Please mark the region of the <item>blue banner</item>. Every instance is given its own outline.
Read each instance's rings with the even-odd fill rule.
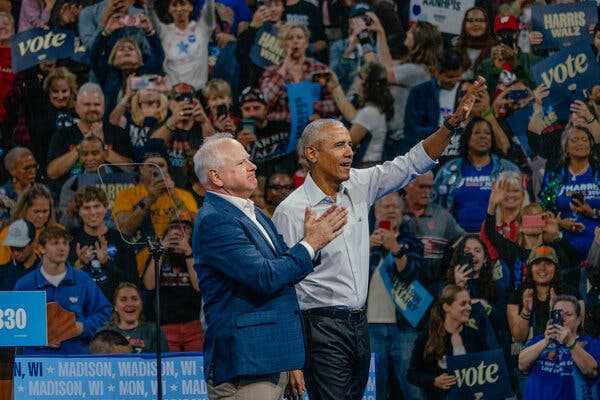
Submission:
[[[80,400],[80,398],[110,400],[145,400],[155,398],[157,393],[156,374],[156,362],[153,354],[136,354],[138,355],[38,357],[17,357],[14,366],[14,380],[13,384],[14,400]],[[162,379],[163,400],[207,400],[207,386],[204,377],[202,353],[164,353],[162,363]],[[363,400],[375,399],[375,363],[372,355],[368,381]]]
[[[410,282],[399,279],[398,274],[394,273],[395,269],[395,259],[389,254],[380,267],[380,272],[384,285],[388,291],[395,306],[411,325],[416,328],[423,316],[427,311],[433,301],[433,297],[418,280]]]
[[[571,47],[565,48],[552,56],[545,59],[534,65],[532,69],[532,74],[535,81],[538,85],[543,83],[549,89],[550,95],[543,101],[544,107],[553,106],[555,111],[559,111],[563,107],[556,107],[565,103],[566,107],[565,112],[568,113],[568,106],[574,99],[584,99],[584,90],[590,88],[598,82],[597,80],[600,75],[600,64],[596,61],[591,42],[587,39],[579,42]]]
[[[449,400],[479,399],[492,400],[503,400],[513,395],[507,369],[501,349],[497,349],[484,352],[472,353],[459,356],[451,356],[447,357],[447,368],[448,374],[456,376],[457,384],[452,386],[448,396]]]
[[[558,49],[569,46],[582,39],[589,36],[588,29],[596,24],[597,20],[596,2],[584,1],[573,4],[537,5],[532,6],[532,30],[542,33],[543,37],[543,42],[536,47],[542,49]]]
[[[302,134],[303,130],[310,121],[310,117],[314,112],[314,102],[320,100],[321,96],[321,85],[308,81],[298,82],[300,83],[287,84],[288,103],[290,114],[291,126],[287,150],[288,154],[296,150],[296,144],[298,139]]]
[[[0,347],[17,346],[47,346],[46,291],[0,291]]]
[[[250,53],[250,59],[258,67],[265,69],[274,64],[276,65],[282,62],[284,57],[284,51],[279,40],[277,27],[272,23],[267,23],[256,33],[255,42],[252,47]]]
[[[15,73],[35,66],[43,61],[50,60],[66,59],[72,57],[75,51],[75,39],[73,31],[63,30],[48,30],[36,28],[14,35],[11,41],[12,69]]]

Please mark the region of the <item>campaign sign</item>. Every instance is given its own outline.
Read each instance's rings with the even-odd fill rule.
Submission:
[[[314,102],[319,100],[321,96],[321,86],[317,83],[306,81],[297,83],[287,84],[288,103],[291,123],[291,127],[287,149],[287,154],[295,151],[297,140],[301,136],[303,129],[307,126],[310,121],[310,117],[314,112]]]
[[[256,40],[250,51],[250,59],[258,67],[265,69],[274,64],[278,64],[283,61],[284,55],[284,50],[278,37],[278,31],[275,25],[271,23],[266,23],[256,34]]]
[[[67,356],[48,357],[17,356],[14,365],[14,374],[13,386],[14,400],[79,400],[83,398],[109,400],[140,400],[155,399],[157,394],[156,369],[156,362],[154,354]],[[162,384],[163,400],[207,400],[207,385],[204,378],[202,353],[164,353],[162,361]],[[375,363],[372,355],[368,381],[363,400],[373,399],[375,395]]]
[[[545,107],[549,104],[556,105],[577,99],[584,99],[584,90],[598,83],[597,79],[600,74],[600,65],[596,60],[589,40],[585,39],[567,48],[564,48],[552,56],[541,61],[535,64],[532,69],[532,74],[534,79],[538,85],[543,83],[549,90],[549,95],[544,101]]]
[[[47,346],[47,341],[46,294],[46,291],[0,291],[0,347],[35,346]]]
[[[394,258],[389,254],[381,265],[380,272],[384,285],[388,291],[395,306],[406,319],[413,327],[417,326],[433,301],[433,297],[417,279],[410,282],[398,279],[397,274],[394,274],[395,266]]]
[[[476,0],[411,0],[410,5],[410,22],[423,21],[429,22],[437,26],[441,32],[458,35],[461,33],[462,22],[465,14],[468,9],[474,6]]]
[[[47,30],[39,28],[35,28],[15,35],[11,40],[12,70],[16,72],[27,69],[47,60],[54,60],[70,58],[74,54],[75,48],[75,40],[73,31],[63,30]]]
[[[503,400],[512,396],[511,387],[507,369],[501,349],[499,349],[457,356],[451,356],[447,357],[447,366],[448,374],[455,376],[457,381],[456,385],[452,386],[448,396],[449,400],[483,399],[488,400]]]
[[[534,5],[532,8],[532,30],[542,33],[543,37],[543,42],[536,47],[543,49],[559,49],[563,47],[571,45],[583,38],[587,37],[589,27],[595,25],[597,21],[597,14],[595,2],[586,1],[573,4],[541,5]]]

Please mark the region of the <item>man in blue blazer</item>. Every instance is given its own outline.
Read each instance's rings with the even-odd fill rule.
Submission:
[[[248,199],[257,186],[255,172],[256,168],[241,144],[227,135],[220,134],[206,141],[194,157],[194,167],[200,181],[207,190],[202,209],[196,218],[193,238],[193,255],[203,298],[206,323],[204,351],[204,371],[208,385],[209,399],[248,399],[275,400],[281,398],[288,382],[288,371],[301,370],[305,361],[305,346],[300,315],[294,286],[313,270],[313,259],[318,251],[341,233],[346,221],[347,210],[334,205],[317,219],[309,209],[305,213],[304,239],[289,249],[268,217]]]

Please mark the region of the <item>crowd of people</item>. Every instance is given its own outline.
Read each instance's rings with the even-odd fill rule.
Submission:
[[[534,65],[560,50],[541,46],[545,36],[531,28],[532,6],[574,3],[578,0],[479,0],[465,12],[459,35],[442,32],[433,22],[411,21],[408,0],[0,0],[0,290],[45,290],[49,300],[76,314],[76,336],[68,340],[19,350],[30,354],[70,354],[161,351],[206,353],[210,399],[228,398],[224,382],[247,374],[246,367],[271,360],[270,336],[227,337],[223,316],[238,313],[237,327],[276,323],[265,317],[250,319],[248,304],[293,304],[302,311],[302,325],[290,317],[286,324],[307,342],[286,341],[290,353],[306,344],[306,361],[291,353],[274,363],[287,373],[272,379],[291,399],[307,388],[312,399],[359,399],[365,387],[371,351],[376,354],[376,399],[444,399],[457,382],[447,368],[446,357],[501,348],[516,399],[592,399],[599,395],[600,318],[600,76],[586,88],[584,97],[561,104],[562,110],[546,106],[551,92],[534,73]],[[11,46],[14,35],[34,29],[72,31],[77,51],[68,59],[48,60],[14,73]],[[396,288],[419,282],[434,300],[416,323],[403,314]],[[289,100],[291,86],[310,81],[316,97],[303,134]],[[595,57],[587,62],[600,64],[600,24],[584,28],[584,37]],[[227,230],[229,210],[223,198],[243,212],[249,226]],[[268,242],[256,251],[241,247],[242,237],[261,234]],[[278,264],[251,262],[272,251],[284,254],[290,254]],[[159,284],[161,332],[156,336],[154,295]],[[148,240],[160,242],[165,251],[157,263]],[[215,361],[231,345],[240,360]],[[252,286],[239,283],[254,270],[259,278]],[[263,302],[280,290],[282,302]],[[263,347],[263,358],[243,351]],[[257,176],[255,185],[245,174]]]

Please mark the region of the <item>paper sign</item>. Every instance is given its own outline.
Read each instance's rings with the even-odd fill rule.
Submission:
[[[265,69],[274,64],[278,64],[283,61],[284,55],[284,51],[279,40],[277,28],[271,23],[266,23],[256,34],[256,40],[250,51],[250,59],[258,67]]]
[[[303,129],[307,126],[314,111],[314,102],[320,99],[321,95],[321,86],[317,83],[305,81],[304,82],[289,84],[287,85],[288,103],[291,122],[291,126],[287,150],[288,153],[295,151],[296,144],[298,139],[302,134]]]
[[[474,353],[458,356],[451,356],[447,357],[447,366],[448,374],[456,376],[457,384],[451,387],[448,397],[449,400],[466,400],[470,399],[503,400],[512,396],[511,387],[507,369],[501,349],[499,349],[489,351]]]
[[[11,40],[12,70],[16,72],[30,68],[38,64],[43,61],[50,60],[66,59],[71,57],[74,53],[75,49],[75,40],[73,31],[63,30],[47,30],[39,28],[35,28],[15,35]]]
[[[47,346],[46,308],[46,291],[0,291],[0,347],[18,346]]]
[[[597,19],[596,5],[591,1],[572,4],[540,5],[534,5],[532,8],[532,30],[542,33],[543,37],[543,42],[536,47],[543,49],[559,49],[563,47],[569,46],[582,39],[589,36],[588,30],[590,26],[595,26]]]
[[[411,0],[410,7],[410,22],[423,21],[429,22],[438,27],[441,32],[458,35],[461,33],[462,22],[465,14],[468,9],[474,6],[476,0]]]

